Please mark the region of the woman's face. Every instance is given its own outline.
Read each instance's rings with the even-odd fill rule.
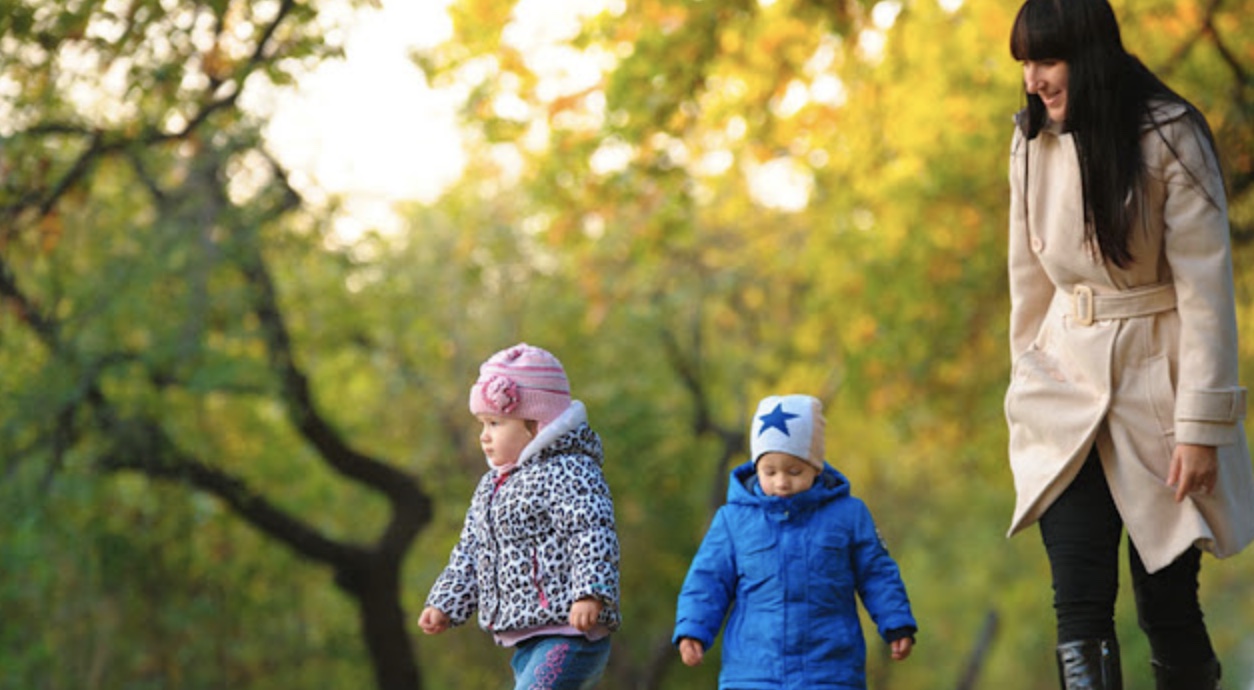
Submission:
[[[1024,78],[1026,92],[1040,97],[1051,120],[1058,123],[1064,123],[1066,118],[1069,69],[1066,60],[1023,60]]]

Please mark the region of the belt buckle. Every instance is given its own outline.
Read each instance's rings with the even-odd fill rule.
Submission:
[[[1077,285],[1074,289],[1072,296],[1072,308],[1073,316],[1079,325],[1088,326],[1092,325],[1094,321],[1094,294],[1092,288],[1086,285]]]

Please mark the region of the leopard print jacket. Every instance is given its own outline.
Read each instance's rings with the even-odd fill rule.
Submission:
[[[475,490],[459,539],[425,603],[446,613],[454,626],[464,623],[478,609],[480,627],[489,632],[509,632],[547,626],[567,625],[572,603],[590,595],[604,603],[598,622],[613,630],[619,626],[619,551],[612,498],[601,468],[604,461],[600,437],[588,426],[583,406],[577,400],[564,414],[544,428],[524,451],[514,470],[502,478],[495,469],[485,474]]]

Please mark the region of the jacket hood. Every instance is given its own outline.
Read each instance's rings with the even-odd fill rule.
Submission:
[[[851,487],[846,477],[826,462],[811,489],[789,497],[766,496],[760,492],[754,464],[751,460],[732,470],[726,502],[768,508],[772,506],[802,508],[819,505],[850,494]]]
[[[532,462],[542,455],[580,454],[589,456],[599,465],[604,465],[604,457],[600,440],[596,433],[592,431],[587,422],[586,408],[581,401],[574,400],[567,409],[551,422],[540,429],[538,433],[520,453],[516,466],[520,466]]]

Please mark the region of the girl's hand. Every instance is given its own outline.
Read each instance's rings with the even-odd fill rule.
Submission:
[[[704,649],[702,643],[692,638],[685,637],[680,640],[679,645],[679,649],[683,663],[691,667],[699,665],[703,661]]]
[[[602,602],[598,599],[590,597],[577,600],[572,606],[569,618],[569,624],[582,632],[590,631],[596,623],[603,606]]]
[[[443,612],[433,607],[426,607],[420,615],[419,625],[425,634],[432,635],[441,633],[448,629],[450,625],[450,618]]]
[[[1218,477],[1217,449],[1213,446],[1180,443],[1175,446],[1166,485],[1176,488],[1175,500],[1180,503],[1190,492],[1203,492],[1208,495],[1213,494]]]
[[[909,637],[905,637],[894,641],[890,644],[891,650],[891,655],[893,659],[898,661],[906,659],[910,655],[914,643],[913,639]]]

